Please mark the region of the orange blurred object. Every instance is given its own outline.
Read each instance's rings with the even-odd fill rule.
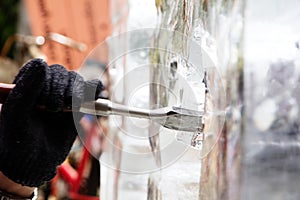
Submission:
[[[68,0],[25,0],[25,3],[29,18],[31,30],[34,36],[43,36],[47,39],[45,43],[41,48],[42,52],[47,56],[47,63],[52,64],[57,63],[63,65],[70,70],[77,70],[81,65],[84,59],[95,46],[103,41],[111,32],[109,0],[82,0],[78,1]],[[107,62],[107,48],[101,50],[99,59],[105,63]],[[84,44],[77,48],[71,43],[77,44],[75,43]],[[62,44],[64,43],[68,43],[72,45]]]

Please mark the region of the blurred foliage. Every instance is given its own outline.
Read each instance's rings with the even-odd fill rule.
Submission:
[[[1,30],[0,39],[0,48],[1,50],[7,38],[17,32],[17,25],[19,17],[19,8],[20,0],[1,0],[0,3],[0,32]],[[12,52],[10,52],[8,56],[11,57],[13,56]]]

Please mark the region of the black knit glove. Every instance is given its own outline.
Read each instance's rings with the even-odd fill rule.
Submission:
[[[57,166],[63,162],[68,154],[77,134],[75,126],[79,119],[74,120],[71,112],[61,112],[66,108],[71,108],[73,99],[73,106],[79,107],[81,102],[91,100],[91,96],[95,99],[99,94],[103,88],[101,81],[93,81],[85,82],[82,77],[74,72],[69,72],[63,67],[59,65],[49,66],[40,59],[34,59],[29,62],[21,69],[14,82],[16,85],[9,95],[2,107],[0,119],[0,170],[8,177],[12,180],[23,185],[30,186],[38,186],[51,179],[55,176]],[[37,105],[44,105],[47,111],[41,111],[37,109]],[[93,95],[89,94],[93,91]]]

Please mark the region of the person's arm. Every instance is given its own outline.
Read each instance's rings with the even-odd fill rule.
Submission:
[[[33,187],[21,186],[23,185],[14,182],[7,177],[1,172],[0,173],[0,197],[2,192],[2,196],[3,195],[7,194],[11,196],[16,196],[26,198],[31,198],[33,195],[35,188]]]
[[[1,194],[12,198],[3,198],[6,199],[32,199],[33,192],[36,188],[49,181],[55,176],[57,167],[64,161],[70,150],[80,128],[79,121],[83,114],[77,112],[75,119],[72,112],[64,112],[65,108],[79,107],[82,102],[95,100],[103,89],[102,83],[98,80],[84,81],[83,77],[72,71],[67,71],[62,65],[54,65],[48,66],[42,59],[33,59],[24,65],[14,80],[15,87],[9,93],[2,106],[0,115],[0,199],[2,199]],[[46,110],[40,111],[37,106],[43,106]],[[20,196],[20,198],[15,198],[10,196]]]

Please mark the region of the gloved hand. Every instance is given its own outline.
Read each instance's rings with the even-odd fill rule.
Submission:
[[[63,108],[71,108],[73,102],[73,106],[80,106],[80,102],[93,100],[90,97],[96,99],[103,88],[101,82],[97,80],[85,82],[81,76],[74,72],[69,72],[63,67],[59,65],[53,65],[49,67],[45,62],[40,59],[34,59],[25,64],[17,76],[14,81],[16,85],[9,95],[2,107],[0,119],[0,170],[9,178],[15,182],[23,185],[36,187],[51,179],[55,176],[57,166],[63,162],[68,154],[77,134],[76,125],[80,117],[75,121],[71,112],[63,112]],[[47,111],[39,111],[36,105],[41,105],[45,106]],[[94,95],[89,95],[92,91]]]

